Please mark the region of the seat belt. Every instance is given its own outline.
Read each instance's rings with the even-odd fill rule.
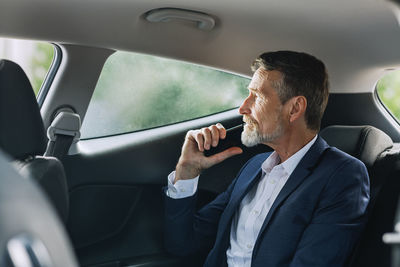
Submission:
[[[56,116],[47,130],[47,136],[49,140],[46,151],[44,156],[50,156],[58,158],[60,161],[67,154],[70,147],[73,143],[77,143],[80,138],[80,131],[81,123],[80,116],[72,110],[68,108],[63,108],[58,112]]]

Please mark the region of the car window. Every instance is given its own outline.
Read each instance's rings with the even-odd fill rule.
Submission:
[[[15,62],[20,65],[27,75],[35,93],[37,95],[41,87],[53,60],[54,54],[54,48],[52,44],[44,42],[4,38],[0,38],[0,59],[7,59]]]
[[[378,95],[381,101],[392,114],[396,119],[400,121],[400,70],[396,70],[391,72],[387,74],[379,80],[376,87]]]
[[[204,116],[237,107],[247,94],[248,78],[196,65],[174,60],[128,52],[118,51],[109,57],[103,68],[87,111],[81,130],[83,139],[131,132],[170,124]]]

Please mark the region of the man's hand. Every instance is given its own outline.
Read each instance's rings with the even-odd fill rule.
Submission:
[[[199,175],[201,171],[221,162],[230,157],[242,153],[242,149],[238,147],[232,147],[224,151],[209,157],[204,156],[204,151],[217,146],[220,139],[225,139],[226,135],[226,129],[219,123],[199,130],[191,130],[186,135],[181,154],[176,169],[175,179],[174,183],[179,180],[191,179]]]

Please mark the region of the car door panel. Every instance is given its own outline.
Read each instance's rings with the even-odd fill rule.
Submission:
[[[64,161],[70,190],[70,214],[67,226],[81,264],[85,266],[99,264],[120,262],[121,265],[149,264],[151,262],[156,265],[147,266],[176,266],[184,262],[165,253],[163,238],[163,219],[164,215],[162,195],[162,189],[166,184],[167,175],[173,170],[180,154],[181,147],[187,130],[193,128],[198,128],[218,122],[221,122],[228,127],[242,123],[241,116],[237,115],[236,111],[229,112],[175,125],[129,134],[82,141]],[[199,184],[199,206],[206,204],[227,187],[243,164],[253,155],[269,149],[265,146],[258,146],[247,150],[241,155],[229,159],[225,162],[204,172]],[[201,260],[191,259],[192,264]]]

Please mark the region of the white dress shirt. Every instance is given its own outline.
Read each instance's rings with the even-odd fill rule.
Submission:
[[[280,159],[278,155],[275,151],[264,161],[261,167],[262,171],[262,175],[257,185],[252,188],[242,200],[238,209],[234,216],[231,226],[230,239],[230,245],[226,253],[228,266],[239,266],[243,267],[251,265],[252,252],[263,223],[273,203],[289,177],[300,161],[317,139],[316,135],[312,140],[283,163],[280,163]],[[178,180],[174,185],[175,171],[168,176],[168,186],[167,195],[172,198],[182,198],[194,195],[197,189],[198,180],[199,176],[189,180]]]

